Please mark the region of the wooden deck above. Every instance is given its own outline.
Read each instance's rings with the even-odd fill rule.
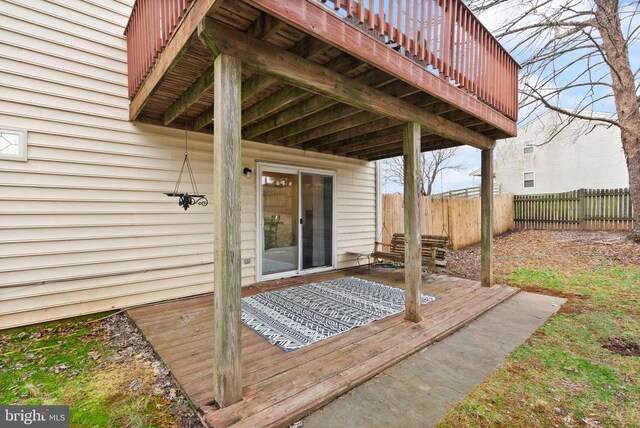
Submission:
[[[250,427],[285,426],[296,421],[401,360],[462,327],[494,306],[516,293],[517,289],[503,286],[481,287],[479,282],[443,276],[429,276],[423,282],[422,292],[438,297],[435,302],[422,306],[422,321],[418,323],[403,320],[403,313],[385,318],[291,352],[285,353],[246,327],[242,329],[243,400],[223,409],[212,408],[213,298],[208,295],[129,310],[129,314],[169,368],[178,382],[211,427],[242,426]],[[351,271],[330,273],[261,284],[243,289],[244,295],[355,273]],[[357,276],[394,286],[403,287],[402,271],[361,269]]]
[[[339,1],[335,3],[309,0],[166,0],[176,6],[168,12],[159,12],[163,20],[143,18],[151,12],[156,13],[154,2],[137,1],[128,29],[131,119],[168,126],[213,132],[213,61],[216,50],[242,59],[242,135],[243,139],[370,160],[402,154],[402,123],[415,122],[422,125],[422,151],[432,150],[464,144],[490,149],[496,139],[515,135],[517,115],[517,64],[459,0],[411,0],[412,7],[394,11],[406,19],[393,22],[393,9],[380,13],[385,2]],[[141,44],[139,27],[163,22],[158,31],[163,36]],[[153,55],[145,62],[140,59],[147,48]]]

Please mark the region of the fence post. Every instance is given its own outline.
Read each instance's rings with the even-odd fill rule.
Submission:
[[[579,208],[577,219],[579,222],[579,228],[585,228],[585,220],[586,206],[585,189],[579,189],[577,193],[578,201],[578,210]]]

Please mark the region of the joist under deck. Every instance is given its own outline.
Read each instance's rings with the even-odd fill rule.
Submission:
[[[207,295],[128,310],[129,314],[158,353],[195,406],[200,409],[207,424],[212,427],[236,426],[240,427],[285,426],[296,421],[408,356],[454,332],[496,305],[517,293],[517,289],[504,286],[481,287],[479,282],[443,276],[430,276],[423,280],[422,292],[436,296],[437,301],[421,306],[422,320],[418,323],[405,321],[402,313],[382,319],[294,351],[285,353],[246,327],[242,327],[243,400],[223,409],[212,407],[213,299],[211,295]],[[403,286],[402,273],[385,270],[360,270],[308,276],[286,281],[265,283],[243,289],[243,296],[283,287],[357,273],[359,277],[399,287]]]

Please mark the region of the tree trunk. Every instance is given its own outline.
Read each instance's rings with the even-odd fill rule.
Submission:
[[[640,244],[640,119],[639,100],[636,94],[634,77],[629,59],[628,46],[622,30],[618,8],[619,4],[618,0],[595,0],[596,6],[595,15],[597,28],[602,37],[602,48],[611,71],[612,83],[618,121],[621,131],[621,137],[623,148],[626,158],[632,204],[634,209],[634,227],[630,238]]]

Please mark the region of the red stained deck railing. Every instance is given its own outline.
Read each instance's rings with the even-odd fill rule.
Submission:
[[[125,29],[125,35],[127,39],[128,63],[128,90],[129,98],[133,98],[156,61],[192,0],[136,0],[129,21]]]
[[[390,47],[401,47],[414,59],[424,64],[431,70],[458,87],[465,90],[491,106],[512,120],[517,121],[518,103],[517,95],[519,65],[470,11],[462,0],[318,0],[344,17],[352,18],[366,29],[375,30]],[[156,61],[192,0],[137,0],[126,28],[128,59],[129,98],[133,98]]]
[[[393,47],[401,46],[410,56],[437,71],[439,75],[482,100],[514,121],[517,121],[518,101],[517,97],[519,65],[480,22],[461,0],[319,0],[320,2],[363,25],[366,29],[375,30]]]

